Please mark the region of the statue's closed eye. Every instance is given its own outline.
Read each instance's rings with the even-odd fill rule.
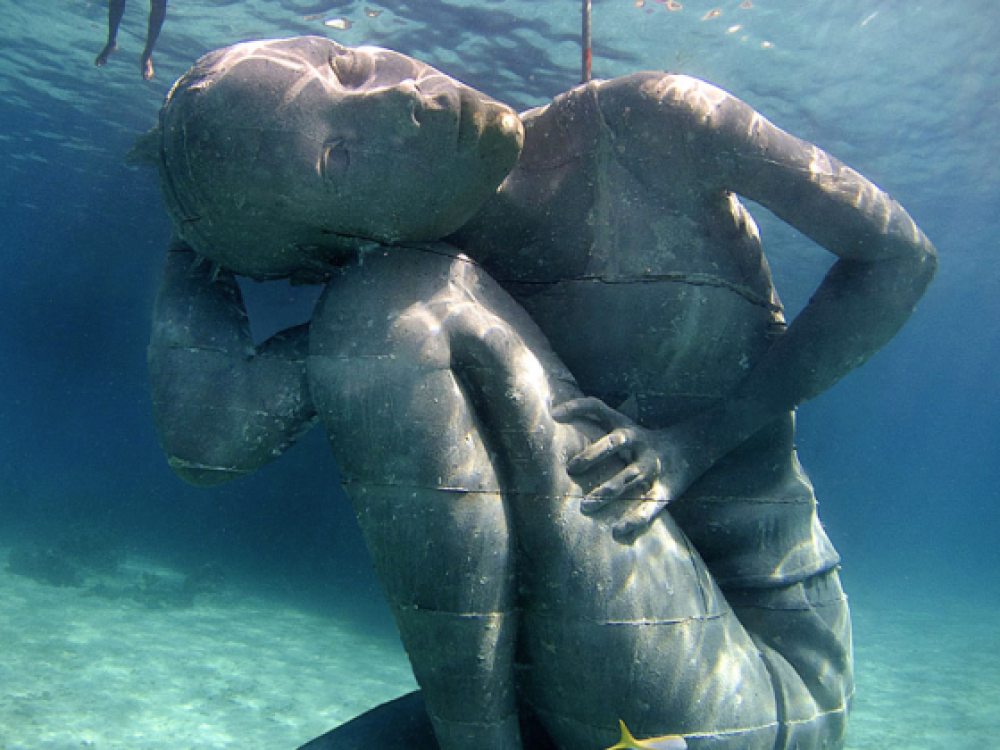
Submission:
[[[324,144],[322,156],[320,163],[320,172],[324,180],[329,180],[334,179],[346,172],[350,164],[350,155],[343,140],[335,140]]]
[[[334,73],[342,85],[347,88],[358,88],[362,86],[370,79],[372,72],[372,59],[366,55],[359,55],[353,50],[341,47],[330,57],[329,64]]]

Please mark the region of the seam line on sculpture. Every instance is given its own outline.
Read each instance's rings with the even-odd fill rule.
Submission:
[[[188,352],[193,353],[200,353],[204,352],[217,353],[227,355],[232,355],[231,351],[223,347],[203,346],[196,346],[170,343],[165,347],[171,350]]]
[[[425,607],[415,604],[402,604],[394,603],[390,607],[400,610],[404,610],[424,614],[466,619],[502,619],[515,613],[515,609],[508,610],[483,612],[458,612],[430,607]]]
[[[173,468],[193,469],[240,475],[246,475],[252,472],[253,470],[230,467],[216,466],[189,461],[175,457],[168,457],[168,465]]]
[[[816,711],[810,717],[793,719],[782,722],[787,726],[791,726],[807,724],[821,718],[838,714],[846,713],[848,710],[847,706],[841,706],[833,709]],[[852,689],[849,693],[845,694],[845,698],[849,700],[853,697],[855,691]]]
[[[273,410],[265,409],[255,409],[234,405],[221,405],[205,404],[200,408],[205,412],[209,413],[213,412],[234,413],[270,419],[274,419],[274,414]],[[318,419],[314,417],[311,417],[306,420],[314,425]]]
[[[500,488],[480,489],[474,489],[459,487],[435,485],[428,485],[396,484],[385,482],[379,483],[363,480],[355,480],[341,475],[341,485],[355,484],[375,488],[388,488],[414,490],[430,490],[450,492],[456,492],[472,494],[496,494],[507,491]]]
[[[376,482],[368,480],[360,480],[342,476],[341,484],[357,484],[373,487],[420,490],[435,490],[473,494],[494,494],[501,493],[507,496],[529,496],[544,500],[562,500],[571,497],[582,500],[584,495],[548,495],[530,490],[519,490],[515,488],[500,488],[475,489],[456,486],[400,484],[388,482]],[[737,502],[749,504],[795,505],[812,506],[813,502],[810,498],[780,497],[768,498],[737,496],[699,496],[684,499],[693,503],[704,501],[712,503],[730,503]]]
[[[817,601],[799,605],[790,604],[786,606],[781,606],[780,604],[772,605],[761,603],[737,603],[731,605],[740,611],[749,610],[758,610],[770,612],[811,612],[821,608],[832,607],[843,604],[848,601],[846,595],[842,598]],[[735,599],[738,596],[737,592],[723,592]]]
[[[726,289],[735,293],[755,305],[776,311],[782,310],[782,306],[772,303],[770,299],[756,293],[742,286],[717,277],[704,274],[665,273],[663,274],[650,274],[638,276],[622,276],[611,279],[599,276],[585,274],[552,281],[536,281],[516,279],[497,279],[504,285],[511,284],[527,286],[554,286],[570,282],[595,282],[611,285],[642,284],[663,282],[687,284],[693,286],[708,286]]]
[[[392,354],[332,354],[317,353],[308,355],[308,359],[315,360],[323,359],[344,361],[365,360],[387,360],[391,361],[396,359],[396,355]],[[445,370],[449,369],[445,364],[432,368],[436,370]]]
[[[684,734],[684,738],[703,738],[707,739],[729,737],[736,737],[740,735],[757,732],[778,727],[780,722],[774,721],[753,726],[710,732],[693,732]]]
[[[375,482],[368,480],[354,479],[341,475],[341,485],[355,484],[373,488],[388,488],[412,490],[426,490],[475,494],[502,494],[506,496],[529,496],[543,500],[561,500],[566,499],[568,495],[546,495],[535,491],[496,487],[497,488],[475,489],[462,487],[442,485],[428,485],[398,484],[387,482]],[[583,495],[572,495],[573,499],[582,500]]]
[[[450,725],[455,725],[465,727],[493,727],[502,724],[506,721],[515,719],[518,715],[517,712],[509,713],[493,722],[484,722],[462,721],[450,718],[444,717],[440,714],[435,714],[429,710],[427,714]]]
[[[684,500],[693,503],[703,502],[708,504],[721,503],[729,504],[735,502],[750,504],[801,505],[811,506],[815,503],[812,498],[808,496],[799,497],[794,495],[780,496],[754,496],[732,495],[704,495],[685,497]]]
[[[276,355],[267,351],[262,352],[254,351],[248,347],[243,352],[235,352],[231,349],[223,347],[199,345],[187,345],[176,343],[169,343],[164,347],[173,351],[180,351],[192,353],[213,353],[220,354],[230,357],[239,357],[247,362],[272,360],[281,363],[305,364],[310,355],[305,355],[296,357]]]
[[[683,737],[690,738],[710,738],[733,737],[740,735],[778,727],[778,721],[772,721],[757,725],[726,730],[707,732],[694,732],[684,733]],[[588,727],[594,729],[605,729],[605,727],[578,720],[563,716],[562,720],[568,720],[580,726]]]
[[[620,620],[599,619],[587,617],[567,617],[556,614],[550,614],[532,611],[523,613],[524,619],[541,619],[582,622],[606,626],[642,626],[679,625],[692,622],[707,622],[724,618],[732,614],[731,609],[721,612],[703,615],[694,615],[676,618]]]

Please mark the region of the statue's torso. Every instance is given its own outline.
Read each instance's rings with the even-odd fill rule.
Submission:
[[[455,240],[525,307],[587,393],[598,396],[651,426],[677,420],[732,390],[783,328],[783,317],[753,223],[734,197],[698,190],[688,174],[688,154],[677,151],[675,180],[652,167],[655,184],[648,184],[649,165],[636,164],[634,149],[621,153],[614,132],[599,111],[594,87],[579,87],[547,107],[525,114],[526,144],[520,162],[491,203]]]
[[[714,157],[685,147],[684,133],[672,134],[673,149],[648,156],[636,146],[635,132],[623,137],[616,113],[601,112],[594,86],[576,88],[547,107],[524,114],[527,141],[521,159],[492,202],[453,241],[478,262],[528,311],[586,394],[597,396],[647,427],[665,426],[698,412],[732,391],[786,327],[755,224],[734,195],[702,186],[698,162]],[[775,423],[714,467],[671,509],[722,585],[773,585],[802,579],[835,565],[838,558],[816,518],[813,490],[794,457],[791,416]],[[765,541],[760,520],[765,516],[772,544]],[[633,123],[639,130],[658,127],[656,123]]]

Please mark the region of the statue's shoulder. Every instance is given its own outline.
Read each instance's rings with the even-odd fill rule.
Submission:
[[[734,106],[747,106],[723,89],[711,83],[692,76],[655,71],[645,71],[597,82],[595,87],[602,114],[609,123],[624,120],[636,122],[652,119],[660,123],[666,120],[675,126],[694,128],[711,127],[713,118]]]
[[[550,103],[520,113],[525,132],[524,146],[518,165],[520,171],[552,168],[593,155],[595,147],[604,134],[601,115],[597,97],[597,81],[592,81],[577,86],[555,97]]]
[[[692,123],[703,120],[727,104],[742,104],[739,100],[718,86],[691,76],[660,71],[642,71],[611,79],[596,79],[579,85],[555,97],[551,103],[522,112],[520,116],[526,124],[544,124],[548,127],[560,122],[564,127],[578,128],[599,117],[615,120],[625,117],[658,117],[689,118]]]
[[[655,71],[643,71],[620,77],[583,83],[558,96],[544,106],[521,113],[526,138],[519,163],[504,187],[511,196],[516,189],[536,195],[554,185],[552,173],[557,170],[559,183],[564,186],[576,175],[582,179],[580,190],[593,183],[593,177],[609,157],[641,177],[667,187],[666,169],[676,176],[682,169],[686,176],[683,188],[688,194],[699,187],[717,194],[724,187],[726,164],[720,163],[720,154],[744,150],[758,117],[752,109],[719,87],[691,76]]]

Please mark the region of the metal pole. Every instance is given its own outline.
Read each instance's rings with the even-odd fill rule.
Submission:
[[[585,83],[591,80],[592,64],[591,23],[591,0],[583,0],[582,11],[582,82]]]

